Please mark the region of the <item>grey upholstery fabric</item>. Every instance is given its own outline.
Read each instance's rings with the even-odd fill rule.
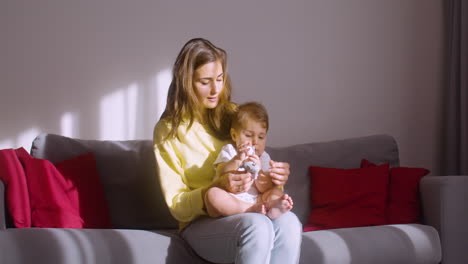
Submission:
[[[197,256],[175,232],[161,231],[128,230],[78,229],[30,228],[32,229],[9,229],[0,233],[0,263],[10,264],[23,263],[37,263],[96,264],[165,263],[169,264],[192,263],[207,263]]]
[[[52,134],[41,134],[33,141],[31,153],[34,157],[46,159],[55,163],[90,151],[95,154],[101,179],[110,207],[112,221],[116,228],[140,228],[145,229],[176,228],[177,224],[170,214],[162,196],[157,176],[156,167],[153,151],[152,142],[148,140],[120,141],[105,141],[74,139]],[[397,143],[390,135],[376,135],[372,136],[326,142],[305,144],[279,148],[266,148],[273,160],[290,162],[291,167],[291,176],[284,190],[291,194],[295,202],[293,210],[303,224],[306,222],[310,206],[309,201],[309,182],[308,167],[312,165],[343,168],[358,168],[362,158],[366,158],[375,163],[390,163],[392,167],[399,164]]]
[[[6,205],[4,201],[0,202],[0,230],[4,230],[6,227],[6,214],[7,216],[6,209]],[[5,197],[5,188],[4,184],[0,179],[0,197]]]
[[[152,142],[148,140],[118,141],[106,141],[74,139],[52,134],[41,134],[33,141],[31,155],[37,158],[47,159],[54,163],[80,155],[87,152],[91,152],[95,154],[98,169],[108,202],[113,225],[117,228],[146,229],[177,228],[178,224],[169,211],[163,198],[157,174]]]
[[[429,226],[416,224],[409,224],[405,225],[393,225],[369,227],[351,228],[317,231],[304,233],[302,243],[300,263],[334,264],[338,263],[383,264],[405,263],[406,264],[439,263],[441,259],[441,252],[438,234],[434,228]]]
[[[163,199],[157,176],[151,140],[119,141],[104,141],[73,139],[51,134],[43,134],[34,140],[31,152],[33,156],[56,162],[88,152],[95,154],[101,179],[110,207],[112,220],[117,229],[60,229],[36,228],[22,229],[8,228],[0,231],[0,263],[186,263],[207,263],[194,254],[173,228],[177,226],[169,212]],[[438,263],[442,255],[439,234],[432,226],[412,224],[410,225],[378,226],[317,231],[304,233],[300,262],[325,264],[332,263]],[[285,190],[293,196],[295,203],[294,211],[304,224],[307,220],[309,209],[309,180],[308,167],[312,165],[343,168],[358,168],[363,157],[377,164],[389,162],[392,166],[398,166],[398,148],[394,139],[386,135],[373,136],[326,142],[305,144],[279,148],[266,148],[273,160],[284,161],[291,163],[291,175]],[[449,217],[454,217],[448,202],[452,203],[467,198],[453,184],[450,176],[447,183],[426,181],[429,191],[423,191],[423,197],[426,219],[436,227],[448,245],[458,242],[463,243],[467,234],[454,234],[456,229],[448,228],[445,222],[459,226],[461,222],[445,219],[445,214]],[[446,258],[453,259],[464,254],[457,252]],[[0,210],[5,202],[0,196]],[[454,245],[452,250],[460,250],[460,245]],[[450,194],[451,187],[457,190],[455,194]],[[447,261],[442,263],[460,263],[455,260]],[[460,221],[468,219],[465,213]],[[448,206],[433,207],[442,203]],[[0,180],[0,195],[3,190]],[[445,233],[455,238],[444,237]],[[444,251],[444,258],[449,255]]]
[[[176,264],[181,263],[209,263],[198,257],[174,231],[113,230],[87,229],[65,229],[34,228],[30,229],[9,229],[1,232],[0,241],[0,263],[92,263],[101,264],[158,263]],[[393,263],[409,263],[413,264],[424,263],[439,263],[441,258],[439,238],[435,229],[429,226],[413,224],[407,225],[381,226],[328,230],[303,233],[303,239],[300,263],[332,264],[341,263],[378,264]]]
[[[267,148],[266,150],[270,155],[273,160],[289,162],[291,171],[289,179],[285,187],[285,192],[289,193],[294,200],[294,207],[292,211],[295,212],[301,222],[305,225],[310,209],[310,191],[309,166],[317,166],[339,168],[359,168],[361,159],[365,158],[376,164],[389,163],[392,167],[399,165],[398,147],[393,137],[386,135],[375,135],[371,136],[317,143],[311,143],[278,148]]]
[[[431,176],[429,177],[424,177],[420,183],[420,187],[422,199],[423,212],[425,219],[425,223],[434,227],[438,230],[441,240],[443,256],[443,263],[468,263],[468,176]]]

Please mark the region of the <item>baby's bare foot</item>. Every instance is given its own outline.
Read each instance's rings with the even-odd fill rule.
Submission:
[[[279,217],[283,214],[291,210],[293,206],[293,202],[291,197],[289,195],[285,194],[284,195],[277,199],[269,202],[268,210],[267,215],[269,218],[274,219]]]
[[[252,212],[259,213],[265,215],[266,215],[266,208],[264,204],[260,203],[256,203],[246,210],[246,212]]]

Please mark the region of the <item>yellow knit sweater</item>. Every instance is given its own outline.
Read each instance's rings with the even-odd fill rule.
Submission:
[[[226,142],[218,139],[210,134],[204,126],[195,121],[190,129],[187,131],[188,121],[181,123],[178,128],[177,137],[165,140],[166,137],[170,130],[170,123],[165,120],[160,120],[155,127],[153,139],[154,147],[154,151],[157,163],[159,177],[166,202],[172,214],[179,222],[179,228],[182,229],[193,220],[202,215],[206,215],[204,208],[204,203],[201,192],[202,188],[208,186],[212,181],[215,176],[215,168],[213,164],[218,154],[222,147]]]

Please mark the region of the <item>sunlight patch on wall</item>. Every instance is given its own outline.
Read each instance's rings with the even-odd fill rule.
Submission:
[[[153,123],[156,123],[159,119],[161,115],[165,110],[168,90],[172,79],[172,71],[169,69],[165,69],[165,70],[158,72],[154,79],[154,84],[151,91],[151,98],[155,100],[155,107],[154,111],[156,111],[150,116],[154,116]]]
[[[125,89],[121,89],[106,96],[101,100],[100,107],[100,140],[126,140],[135,139],[136,123],[137,102],[139,86],[135,83],[130,85]]]
[[[78,126],[77,122],[78,118],[76,113],[68,112],[67,112],[62,115],[60,123],[61,131],[61,135],[68,137],[79,137],[78,133],[77,132],[77,126]]]
[[[137,84],[132,84],[127,88],[126,93],[126,116],[127,126],[126,124],[127,132],[127,139],[135,139],[136,131],[137,112],[138,92],[138,88]]]
[[[124,111],[125,97],[124,90],[119,90],[103,98],[100,104],[100,140],[117,140],[125,138],[124,117]]]
[[[16,142],[16,148],[22,147],[28,151],[29,152],[31,148],[32,142],[38,135],[42,133],[39,128],[31,128],[27,130],[26,130],[19,134],[19,135]]]

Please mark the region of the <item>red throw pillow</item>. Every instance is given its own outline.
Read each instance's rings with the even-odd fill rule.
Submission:
[[[338,228],[381,225],[386,223],[385,210],[387,194],[389,164],[376,167],[357,169],[345,169],[329,168],[312,166],[309,168],[311,180],[311,202],[312,208],[309,216],[308,223],[304,226],[304,231]]]
[[[69,188],[70,184],[61,174],[50,161],[46,160],[33,158],[23,149],[17,149],[17,155],[23,165],[27,181],[31,207],[31,219],[33,227],[73,228],[83,228],[83,221],[80,217],[76,205],[70,201],[69,197],[78,191],[74,188]]]
[[[31,156],[23,149],[19,149],[16,154],[23,164],[28,185],[31,207],[32,226],[37,227],[80,228],[112,228],[108,208],[100,182],[95,159],[93,153],[87,153],[71,159],[60,162],[55,165],[47,160],[35,158]]]
[[[77,190],[77,192],[72,192],[69,197],[73,204],[76,204],[79,210],[79,214],[83,220],[85,228],[112,228],[107,201],[102,187],[96,165],[96,161],[93,153],[87,153],[77,157],[54,164],[56,167],[67,181],[69,183],[68,188],[73,188]]]
[[[431,172],[424,168],[396,167],[390,169],[389,193],[387,211],[387,224],[420,223],[421,213],[419,191],[419,183],[422,177],[423,177]],[[367,168],[377,166],[367,160],[363,159],[361,162],[361,168]]]
[[[18,228],[22,228],[31,227],[31,212],[30,201],[26,179],[26,177],[22,166],[16,154],[15,150],[11,149],[0,150],[0,178],[5,185],[5,192],[6,204],[14,226]]]

